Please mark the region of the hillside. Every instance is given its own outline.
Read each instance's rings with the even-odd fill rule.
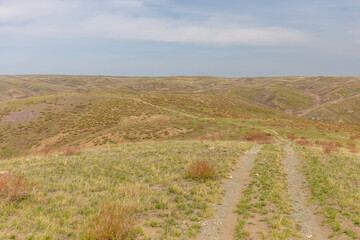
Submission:
[[[337,128],[346,129],[342,135],[337,134],[334,140],[342,142],[357,131],[355,126],[336,126],[324,123],[321,128],[289,113],[303,115],[309,119],[343,123],[359,123],[358,97],[356,93],[360,78],[314,77],[248,78],[180,77],[156,78],[141,78],[88,76],[1,76],[0,107],[0,158],[12,157],[30,153],[62,151],[70,147],[80,148],[116,144],[122,142],[173,139],[212,139],[235,140],[243,139],[248,132],[275,130],[285,137],[297,129],[307,126],[308,131],[304,133],[304,137],[321,136],[323,129],[335,130]],[[327,80],[331,83],[326,85]]]
[[[122,142],[173,139],[209,138],[224,139],[240,139],[251,127],[242,127],[234,121],[224,121],[228,119],[250,119],[291,118],[292,116],[281,113],[239,97],[232,97],[225,95],[210,95],[194,94],[190,95],[178,94],[161,94],[157,93],[145,94],[119,91],[115,93],[73,93],[59,94],[0,102],[0,157],[11,157],[34,152],[42,152],[47,153],[57,150],[63,150],[70,146],[80,148],[113,144]]]
[[[83,76],[0,76],[0,239],[84,239],[139,240],[178,239],[201,240],[224,239],[334,239],[339,240],[360,239],[359,145],[360,135],[359,98],[357,91],[360,78],[343,77],[219,78],[207,77],[129,78],[125,77]]]
[[[353,97],[360,92],[360,77],[286,77],[252,78],[231,78],[209,77],[188,77],[184,76],[172,77],[122,77],[100,76],[67,76],[45,75],[30,75],[28,76],[0,76],[0,101],[25,98],[36,96],[42,96],[61,93],[104,92],[118,91],[143,92],[176,94],[217,94],[236,95],[257,103],[292,114],[322,121],[343,122],[354,124],[358,123],[357,111],[353,107]],[[331,110],[325,106],[339,102],[349,111],[349,116],[338,115],[338,109]]]

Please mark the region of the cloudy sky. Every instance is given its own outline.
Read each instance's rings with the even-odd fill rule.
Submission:
[[[64,74],[142,76],[195,75],[227,76],[231,77],[250,76],[317,75],[335,75],[360,76],[360,0],[255,0],[251,1],[239,0],[44,0],[0,0],[0,74]]]

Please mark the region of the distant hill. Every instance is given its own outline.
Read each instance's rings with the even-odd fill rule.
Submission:
[[[120,90],[135,92],[179,93],[226,94],[233,94],[272,108],[277,109],[296,115],[323,121],[345,122],[354,124],[359,123],[358,111],[353,106],[355,97],[360,91],[360,77],[282,77],[260,78],[229,78],[207,77],[188,77],[184,76],[172,77],[122,77],[100,76],[67,76],[45,75],[30,75],[28,76],[0,76],[0,101],[68,92],[110,92]],[[342,114],[335,106],[340,102],[347,112]]]
[[[360,123],[359,95],[360,78],[346,77],[295,77],[259,78],[174,77],[145,78],[139,77],[71,76],[32,75],[34,76],[0,76],[0,158],[6,158],[34,152],[46,153],[72,146],[81,148],[115,144],[122,142],[174,139],[207,139],[242,140],[249,131],[262,131],[274,134],[274,129],[283,136],[291,134],[294,129],[307,129],[306,135],[321,137],[325,128],[333,131],[341,129],[343,132],[339,139],[348,138],[354,129],[353,127],[333,125],[319,125],[305,119],[356,124]]]

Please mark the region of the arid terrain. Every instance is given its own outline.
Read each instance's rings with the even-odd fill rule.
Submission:
[[[324,77],[221,78],[217,77],[140,77],[20,75],[16,76],[0,76],[0,239],[202,239],[360,239],[360,157],[359,153],[360,129],[360,77]]]

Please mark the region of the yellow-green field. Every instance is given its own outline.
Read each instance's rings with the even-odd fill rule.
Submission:
[[[127,77],[30,75],[26,76],[0,76],[0,239],[195,239],[203,240],[200,234],[209,219],[217,219],[219,212],[215,209],[223,203],[227,184],[235,179],[232,175],[245,164],[249,148],[262,146],[254,159],[253,166],[244,181],[234,184],[243,187],[235,206],[228,206],[237,217],[228,236],[238,239],[360,239],[360,167],[359,160],[360,122],[358,105],[360,78],[350,77],[219,78],[201,77],[131,78]],[[294,194],[294,189],[303,194],[298,196]]]
[[[18,201],[6,201],[1,198],[0,211],[0,239],[12,238],[17,239],[73,239],[86,238],[89,230],[92,229],[92,218],[100,212],[102,205],[109,206],[113,203],[125,204],[126,207],[135,209],[134,230],[140,239],[187,239],[197,234],[200,228],[199,221],[213,214],[211,204],[219,202],[221,198],[221,183],[235,164],[250,145],[233,141],[201,142],[197,141],[164,141],[127,144],[109,148],[96,148],[73,155],[29,156],[25,158],[6,160],[0,161],[0,169],[23,174],[33,187],[24,198]],[[216,166],[216,174],[213,178],[196,180],[187,175],[189,167],[192,163],[205,159]]]

